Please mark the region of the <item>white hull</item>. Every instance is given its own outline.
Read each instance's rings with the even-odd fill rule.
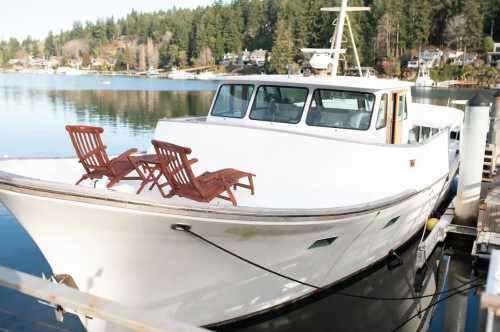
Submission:
[[[192,73],[187,72],[183,71],[173,71],[167,74],[167,78],[172,79],[194,79],[195,77],[196,76]]]
[[[242,256],[281,273],[318,286],[330,285],[358,272],[386,256],[391,249],[396,249],[413,236],[423,225],[436,203],[445,183],[444,177],[427,189],[379,208],[356,213],[307,217],[238,216],[157,208],[131,202],[107,201],[81,196],[51,193],[41,190],[16,187],[0,182],[0,199],[16,217],[38,245],[56,274],[66,273],[72,275],[81,290],[127,304],[174,317],[179,320],[199,325],[212,324],[245,316],[289,302],[310,294],[313,289],[267,273],[230,256],[185,233],[170,229],[173,223],[185,223],[191,225],[193,231]],[[337,237],[331,245],[308,249],[316,240]],[[90,331],[110,330],[100,322],[91,320],[87,322]]]
[[[273,274],[234,257],[190,234],[171,228],[175,224],[188,224],[193,232],[259,265],[308,284],[323,287],[334,284],[370,266],[407,241],[421,228],[443,194],[456,170],[458,161],[458,142],[451,133],[460,129],[461,115],[459,110],[412,104],[409,87],[398,82],[356,78],[336,78],[338,87],[364,91],[373,91],[371,109],[379,109],[374,98],[382,105],[382,93],[408,102],[407,117],[398,116],[398,102],[392,110],[399,118],[390,131],[375,129],[376,116],[371,115],[372,129],[353,130],[357,125],[336,128],[348,120],[337,117],[334,127],[307,125],[305,116],[297,117],[298,123],[254,119],[240,110],[238,117],[225,116],[228,107],[215,105],[232,99],[215,97],[210,116],[158,121],[154,139],[189,147],[198,160],[192,167],[195,174],[231,167],[255,173],[256,195],[240,188],[236,193],[237,207],[218,199],[203,203],[176,196],[168,199],[161,197],[156,189],[136,195],[138,181],[121,182],[108,191],[98,186],[73,185],[83,172],[76,159],[0,160],[0,199],[13,213],[38,245],[56,274],[70,274],[83,291],[195,325],[210,325],[242,318],[295,301],[316,291],[316,287],[311,287]],[[332,81],[324,79],[255,76],[251,79],[227,78],[218,90],[220,94],[225,84],[284,84],[283,90],[301,83],[310,88],[304,98],[311,101],[318,86],[332,88]],[[299,106],[291,99],[279,109],[287,120]],[[370,113],[359,109],[360,99],[350,99],[357,110],[347,112],[349,118]],[[113,330],[95,321],[88,321],[90,331]],[[252,94],[240,94],[258,100],[260,86]],[[385,90],[374,90],[372,85],[381,85]],[[241,105],[243,98],[237,97],[234,104]],[[394,144],[386,144],[388,132]]]
[[[197,74],[195,77],[196,79],[201,80],[215,80],[217,79],[217,75],[215,73],[211,72],[202,72],[204,73]]]

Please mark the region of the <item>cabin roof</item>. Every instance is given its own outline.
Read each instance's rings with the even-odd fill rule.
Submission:
[[[410,82],[405,82],[398,80],[394,80],[374,78],[365,78],[345,76],[327,77],[292,75],[249,75],[247,76],[230,76],[224,77],[221,81],[221,83],[231,83],[229,82],[240,83],[269,84],[291,84],[317,86],[322,86],[343,89],[341,88],[369,91],[400,89],[405,89],[414,85]]]

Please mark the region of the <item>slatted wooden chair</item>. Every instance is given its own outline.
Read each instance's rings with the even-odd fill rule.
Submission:
[[[163,197],[169,198],[176,195],[197,201],[204,202],[209,202],[216,198],[220,198],[229,201],[235,206],[237,205],[236,200],[231,188],[241,187],[249,189],[253,196],[255,191],[253,181],[254,174],[249,173],[230,168],[220,170],[212,172],[206,172],[196,177],[192,170],[191,165],[197,161],[196,159],[189,160],[187,156],[191,153],[191,149],[162,141],[152,140],[159,162],[161,174],[167,179],[167,182],[162,184],[159,182],[160,176],[156,177],[155,181]],[[167,195],[163,189],[166,185],[170,186],[170,191]],[[242,178],[248,178],[248,184],[239,183]],[[225,192],[227,196],[221,195]]]
[[[139,172],[139,176],[126,176],[132,171],[138,169],[134,163],[134,158],[132,154],[137,152],[137,149],[133,148],[126,151],[120,155],[112,159],[109,158],[106,152],[106,148],[101,139],[101,135],[104,131],[103,128],[97,127],[77,125],[67,125],[66,127],[80,162],[84,168],[86,173],[76,182],[76,186],[85,179],[101,179],[104,175],[109,178],[107,189],[122,180],[144,180],[144,175]]]

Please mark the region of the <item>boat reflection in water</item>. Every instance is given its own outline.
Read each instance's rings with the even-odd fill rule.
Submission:
[[[403,264],[390,270],[387,265],[379,265],[370,271],[347,283],[330,291],[320,299],[301,306],[294,310],[280,316],[256,323],[247,322],[247,326],[235,325],[218,328],[219,331],[317,331],[391,331],[399,325],[407,318],[416,313],[418,309],[425,307],[432,301],[432,297],[417,300],[385,301],[373,299],[362,299],[345,295],[349,294],[370,297],[408,297],[417,296],[414,292],[414,257],[417,243],[415,242],[407,248],[401,256]],[[424,284],[422,294],[431,294],[437,292],[437,271],[435,267],[432,271],[428,272]],[[405,331],[416,331],[420,325],[424,323],[427,316],[423,314],[421,318],[412,319],[400,330]]]
[[[452,292],[443,294],[440,298],[436,295],[420,299],[387,301],[376,298],[410,298],[448,290],[465,284],[462,289],[468,288],[471,281],[470,257],[444,255],[449,252],[438,247],[429,261],[429,269],[426,274],[420,295],[414,292],[414,272],[415,253],[418,243],[417,238],[404,249],[400,256],[404,264],[392,269],[382,264],[330,291],[322,297],[307,303],[300,303],[278,316],[264,317],[258,321],[248,321],[243,324],[217,327],[218,331],[262,332],[267,331],[279,332],[292,331],[418,331],[463,331],[476,330],[477,319],[466,322],[466,312],[479,312],[478,298],[472,289],[451,297],[426,311],[422,310]],[[417,314],[420,309],[423,313],[404,324],[407,319]],[[362,295],[364,299],[348,295]]]

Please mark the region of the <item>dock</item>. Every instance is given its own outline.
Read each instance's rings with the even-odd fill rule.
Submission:
[[[416,279],[419,271],[424,270],[426,262],[438,244],[444,242],[448,234],[458,234],[468,236],[473,240],[471,254],[474,259],[474,265],[489,261],[486,289],[481,293],[481,307],[487,311],[484,332],[500,331],[500,175],[498,171],[500,151],[497,147],[500,137],[500,89],[495,95],[495,102],[493,106],[482,96],[478,95],[466,103],[464,124],[461,134],[461,159],[459,181],[457,195],[440,218],[431,224],[427,236],[423,236],[418,247],[415,266],[417,272]]]
[[[162,332],[166,331],[175,332],[202,332],[207,330],[168,318],[163,315],[154,314],[147,311],[131,307],[103,298],[86,293],[55,280],[49,280],[0,266],[0,286],[10,288],[33,297],[42,301],[42,303],[54,308],[54,312],[57,320],[61,323],[66,313],[71,313],[87,317],[105,320],[125,329],[129,331],[146,332]]]
[[[451,80],[447,81],[438,82],[436,87],[456,88],[470,88],[477,87],[479,83],[475,80]]]

